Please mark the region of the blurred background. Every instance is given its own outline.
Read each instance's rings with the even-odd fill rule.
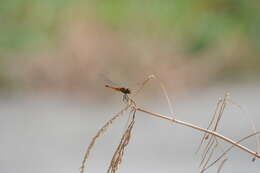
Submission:
[[[16,173],[47,172],[78,172],[85,148],[100,126],[122,107],[122,95],[104,87],[109,79],[119,85],[134,88],[138,87],[148,75],[155,74],[164,83],[178,118],[206,127],[218,99],[228,91],[236,102],[243,106],[244,112],[233,106],[227,112],[226,119],[223,123],[223,133],[237,140],[250,133],[250,122],[244,115],[251,117],[258,127],[260,127],[259,108],[260,85],[259,81],[260,67],[260,2],[256,0],[199,0],[195,1],[187,0],[73,0],[0,0],[0,7],[0,154],[0,172]],[[194,154],[201,134],[190,129],[170,125],[166,122],[139,114],[133,139],[129,146],[129,150],[119,172],[197,172],[200,157]],[[89,172],[104,172],[109,162],[124,127],[126,118],[124,117],[115,124],[97,145],[91,159]],[[152,111],[169,114],[167,104],[157,81],[151,81],[137,97],[138,104]],[[223,172],[260,172],[259,162],[251,163],[250,158],[246,153],[236,150]],[[250,141],[247,145],[254,149],[254,142]]]

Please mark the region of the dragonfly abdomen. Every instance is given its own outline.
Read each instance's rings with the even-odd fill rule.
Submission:
[[[130,94],[131,93],[130,89],[122,87],[121,88],[113,87],[109,85],[105,85],[105,87],[110,88],[114,90],[119,91],[125,94]]]

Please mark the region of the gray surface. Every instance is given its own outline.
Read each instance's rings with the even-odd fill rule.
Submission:
[[[113,115],[120,108],[120,104],[96,104],[89,100],[84,102],[69,97],[53,96],[16,95],[12,96],[1,96],[0,103],[0,173],[74,173],[78,172],[83,154],[92,137],[101,125]],[[136,124],[133,133],[132,140],[129,145],[123,162],[119,169],[119,172],[129,173],[136,172],[164,173],[181,172],[198,172],[199,156],[194,154],[200,139],[201,133],[178,125],[171,124],[165,120],[161,120],[147,116],[142,113],[138,113]],[[176,118],[206,127],[209,120],[214,109],[217,98],[222,95],[227,90],[232,93],[232,98],[238,103],[243,106],[245,110],[253,119],[260,130],[260,88],[258,84],[253,86],[233,87],[232,86],[218,87],[194,91],[189,97],[174,100],[174,110],[177,114]],[[91,155],[87,172],[104,173],[118,141],[121,133],[125,126],[126,116],[117,121],[97,143]],[[224,118],[222,122],[220,131],[234,139],[238,139],[241,137],[250,133],[250,123],[235,106],[231,106],[226,110]],[[229,160],[225,166],[223,172],[259,172],[260,168],[259,159],[254,163],[251,162],[251,158],[248,154],[235,148],[230,154]],[[143,103],[147,109],[160,113],[168,114],[166,102],[162,100],[155,100],[148,103]],[[252,139],[247,145],[252,148],[254,148]],[[216,172],[216,169],[212,169],[207,172]]]

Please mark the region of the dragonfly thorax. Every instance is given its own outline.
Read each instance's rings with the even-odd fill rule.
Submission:
[[[120,88],[120,91],[125,94],[130,94],[132,92],[127,88]]]

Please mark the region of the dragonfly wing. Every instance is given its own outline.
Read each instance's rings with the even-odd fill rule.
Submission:
[[[100,74],[101,78],[104,80],[105,84],[119,88],[119,87],[123,87],[121,85],[109,79],[106,75],[102,74]]]

